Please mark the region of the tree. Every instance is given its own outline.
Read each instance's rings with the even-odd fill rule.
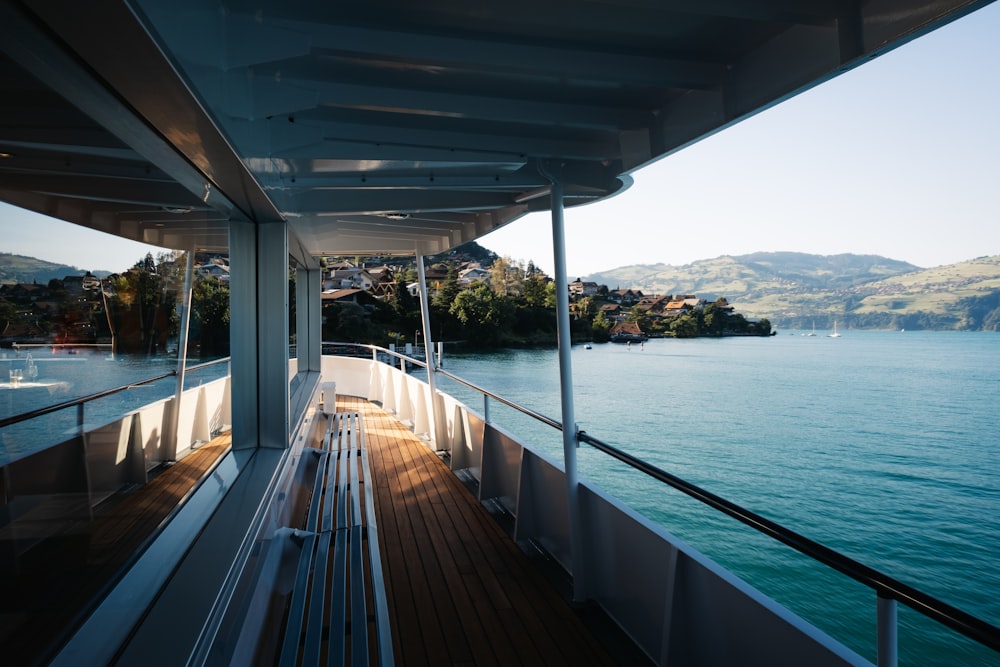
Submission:
[[[418,331],[421,327],[420,301],[406,288],[408,283],[405,276],[401,275],[397,279],[394,291],[390,303],[395,323],[400,332]]]
[[[671,323],[670,329],[677,338],[688,338],[699,336],[699,331],[697,318],[689,314],[686,314],[675,318]]]
[[[529,270],[524,281],[521,295],[526,305],[530,307],[547,308],[548,293],[547,284],[544,275],[539,272],[532,273]]]
[[[554,310],[557,306],[557,302],[556,285],[554,281],[550,281],[546,283],[545,306],[546,308]]]
[[[198,339],[201,357],[203,358],[229,355],[230,327],[230,293],[228,285],[213,277],[208,277],[197,281],[192,290],[192,321],[194,325],[190,340]]]
[[[597,314],[592,323],[592,330],[593,340],[596,342],[607,342],[610,338],[610,330],[612,327],[612,323],[608,320],[603,311]]]
[[[108,282],[113,294],[109,306],[111,313],[108,319],[115,333],[115,343],[120,349],[114,351],[154,353],[158,346],[165,345],[168,335],[177,328],[175,305],[180,282],[174,254],[160,253],[160,265],[155,260],[150,252],[145,257],[123,274],[111,277]]]
[[[508,257],[495,259],[490,269],[490,285],[495,293],[505,296],[516,296],[521,294],[524,278],[524,270],[516,263]]]
[[[471,343],[479,345],[496,344],[505,338],[510,329],[514,308],[511,298],[496,293],[483,283],[475,283],[474,285],[458,294],[450,309],[451,314],[455,316],[465,329]]]
[[[718,336],[722,334],[726,326],[727,312],[718,308],[716,303],[706,304],[700,313],[701,327],[701,333],[707,335]]]
[[[431,305],[446,311],[451,305],[455,298],[462,289],[458,282],[458,273],[457,268],[453,263],[448,265],[448,271],[447,276],[444,282],[434,295],[431,301]]]

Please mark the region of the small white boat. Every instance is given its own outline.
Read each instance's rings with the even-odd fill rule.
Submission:
[[[835,319],[834,323],[833,332],[830,334],[828,334],[828,337],[834,338],[838,338],[842,336],[841,335],[837,330],[837,322]]]

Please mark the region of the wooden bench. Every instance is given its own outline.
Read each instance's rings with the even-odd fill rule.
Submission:
[[[378,543],[374,505],[374,488],[359,413],[343,412],[329,415],[328,426],[321,448],[307,448],[308,455],[317,457],[317,469],[303,535],[302,549],[297,568],[280,657],[280,666],[319,664],[325,647],[325,664],[393,665],[394,661],[386,595]]]

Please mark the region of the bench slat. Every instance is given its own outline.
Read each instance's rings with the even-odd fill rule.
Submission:
[[[314,482],[312,496],[306,522],[306,530],[314,531],[318,525],[321,505],[324,474],[327,465],[329,454],[324,451],[318,453],[317,472]]]
[[[323,632],[324,610],[327,586],[327,569],[331,540],[331,532],[320,533],[317,539],[317,545],[315,557],[313,561],[313,576],[310,597],[305,643],[303,653],[303,665],[318,665]]]
[[[339,454],[339,486],[337,496],[337,513],[335,526],[337,530],[343,530],[349,526],[349,514],[348,514],[350,486],[350,451],[341,451]]]
[[[378,647],[381,664],[389,666],[394,665],[394,658],[390,628],[388,605],[376,524],[374,503],[375,485],[372,479],[367,447],[362,447],[360,452],[365,485],[365,506],[367,518],[367,535],[374,600]]]
[[[293,667],[297,662],[308,587],[309,578],[316,535],[309,533],[303,540],[295,582],[281,654],[280,667]]]
[[[367,611],[365,588],[365,569],[363,553],[362,526],[354,526],[350,528],[351,565],[351,646],[352,664],[356,667],[363,667],[369,664],[368,652]]]
[[[334,540],[334,560],[333,579],[331,599],[331,610],[329,652],[328,664],[333,665],[343,665],[346,657],[346,641],[344,632],[333,632],[333,628],[346,628],[347,598],[347,579],[348,531],[337,531]]]

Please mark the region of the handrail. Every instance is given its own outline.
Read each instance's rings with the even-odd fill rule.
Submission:
[[[522,406],[439,368],[435,368],[435,372],[471,389],[483,395],[550,426],[559,430],[563,428],[561,422]],[[388,354],[426,368],[426,363],[400,353],[373,345],[353,343],[329,342],[323,342],[324,346],[336,346],[359,347]]]
[[[561,422],[513,402],[441,369],[437,369],[436,372],[483,395],[499,402],[513,409],[561,431],[563,430],[563,426]]]
[[[322,341],[322,347],[354,347],[364,349],[374,353],[380,352],[423,368],[426,368],[428,364],[424,361],[408,356],[405,354],[379,346],[369,344],[329,341]]]
[[[897,600],[925,615],[996,651],[1000,651],[1000,628],[903,583],[875,569],[865,565],[762,516],[744,508],[627,453],[582,431],[578,431],[578,439],[657,480],[674,488],[788,546],[876,591],[879,597]]]
[[[940,623],[1000,653],[1000,628],[844,555],[743,507],[701,488],[579,430],[577,439],[660,482],[678,490],[823,564],[836,570],[876,592],[879,598],[899,601],[925,616]],[[435,371],[464,386],[554,428],[563,430],[563,425],[557,421],[502,397],[437,367]],[[406,356],[376,346],[364,345],[373,351],[383,351],[401,358]]]
[[[0,419],[0,428],[19,423],[65,409],[85,404],[92,401],[122,392],[132,388],[147,385],[177,375],[177,371],[173,370],[164,374],[123,385],[41,408],[9,417]],[[187,371],[196,371],[217,364],[228,362],[230,357],[206,362],[189,367]]]

